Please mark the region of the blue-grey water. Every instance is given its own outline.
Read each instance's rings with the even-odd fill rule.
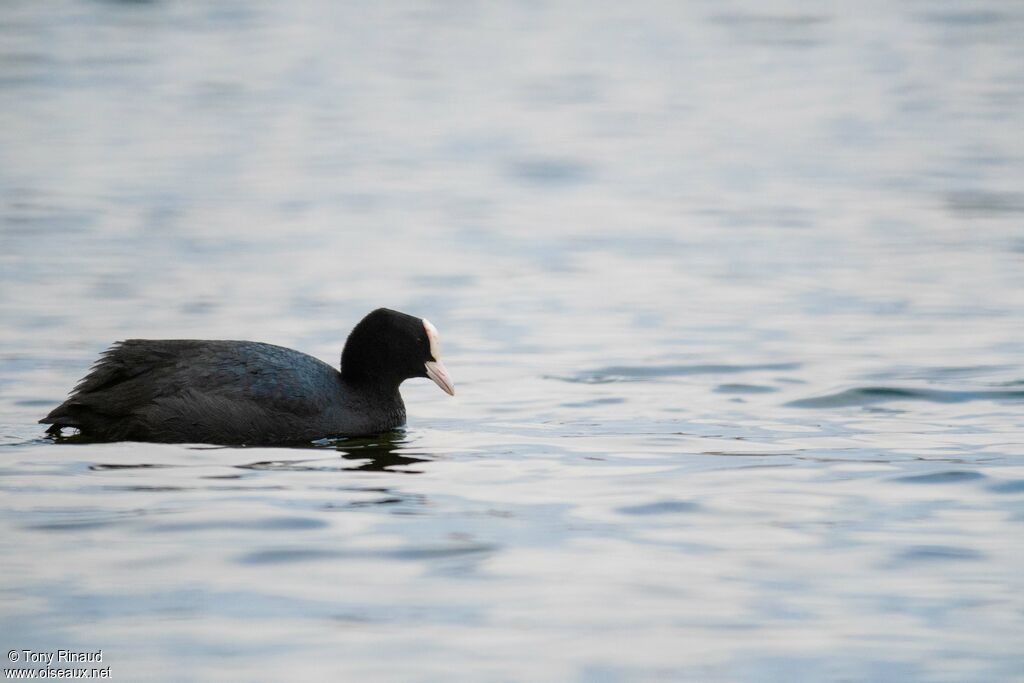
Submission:
[[[6,0],[0,11],[0,647],[7,651],[101,650],[113,680],[129,681],[858,681],[1024,681],[1024,5],[1018,2],[388,2]],[[410,419],[404,432],[301,449],[50,443],[35,421],[60,401],[109,342],[130,337],[254,339],[297,348],[334,363],[353,323],[379,305],[432,319],[459,393],[453,400],[420,379],[403,387]]]

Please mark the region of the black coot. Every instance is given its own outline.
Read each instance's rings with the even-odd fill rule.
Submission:
[[[437,331],[428,321],[382,307],[365,316],[350,333],[341,355],[341,372],[302,352],[269,344],[244,341],[175,340],[129,340],[117,343],[104,353],[66,401],[39,422],[52,425],[47,432],[59,435],[62,427],[77,427],[84,437],[105,441],[123,440],[225,444],[267,444],[303,442],[325,437],[375,434],[403,425],[407,414],[398,387],[407,378],[428,377],[453,396],[454,386],[438,355]]]

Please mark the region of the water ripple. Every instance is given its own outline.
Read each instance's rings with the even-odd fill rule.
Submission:
[[[566,382],[594,384],[617,382],[640,381],[669,377],[699,375],[733,374],[762,371],[778,371],[793,370],[800,367],[800,363],[771,363],[769,364],[701,364],[653,366],[611,366],[585,371],[569,376],[546,376],[547,379],[555,379]]]
[[[827,408],[857,406],[865,406],[877,403],[896,401],[922,401],[936,403],[959,403],[971,401],[1017,401],[1024,400],[1024,391],[1008,390],[990,390],[960,391],[880,386],[876,387],[858,387],[822,396],[795,400],[784,404],[789,407],[810,408]]]
[[[893,564],[898,565],[927,562],[968,561],[984,560],[984,554],[972,549],[962,547],[939,545],[914,545],[900,552],[893,558]]]
[[[429,560],[493,552],[499,548],[492,544],[459,544],[461,545],[429,546],[413,546],[383,550],[351,549],[344,550],[303,548],[284,548],[260,550],[242,556],[238,560],[244,564],[273,564],[344,558],[351,559],[363,559],[386,558],[402,560]]]
[[[671,514],[694,512],[700,508],[698,504],[687,501],[666,500],[650,503],[618,508],[618,512],[629,515],[648,515]]]
[[[894,481],[913,484],[954,483],[984,479],[985,475],[975,471],[957,471],[945,471],[926,474],[898,477]]]

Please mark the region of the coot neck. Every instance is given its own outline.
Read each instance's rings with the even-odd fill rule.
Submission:
[[[369,399],[379,400],[389,400],[400,399],[399,387],[403,379],[385,376],[369,376],[355,372],[346,372],[343,365],[341,372],[342,381],[354,392]]]
[[[387,430],[404,424],[406,418],[405,407],[398,388],[399,382],[361,381],[350,381],[343,374],[341,378],[342,390],[342,405],[362,417],[358,421],[358,429],[371,433]]]

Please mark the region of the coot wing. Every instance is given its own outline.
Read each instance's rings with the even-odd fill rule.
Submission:
[[[180,422],[186,417],[204,416],[207,423],[239,419],[242,424],[257,422],[273,417],[295,419],[318,414],[326,401],[337,392],[338,372],[322,361],[290,349],[256,342],[183,340],[146,340],[134,339],[117,343],[105,352],[64,403],[39,422],[53,424],[56,430],[64,426],[77,427],[98,437],[111,439],[144,438],[140,430],[149,431],[154,422]]]

